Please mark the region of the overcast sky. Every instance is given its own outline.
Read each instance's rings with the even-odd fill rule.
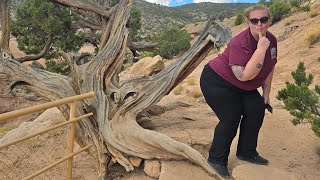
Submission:
[[[152,3],[155,3],[163,5],[172,7],[187,4],[194,3],[205,2],[222,3],[244,3],[242,2],[251,3],[256,3],[260,1],[258,0],[145,0]]]

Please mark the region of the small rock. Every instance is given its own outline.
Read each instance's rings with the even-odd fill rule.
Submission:
[[[7,143],[14,140],[31,134],[45,129],[48,128],[65,121],[65,119],[62,114],[58,108],[54,107],[46,110],[39,116],[34,120],[32,121],[27,122],[23,122],[19,127],[10,131],[4,136],[0,139],[0,144],[3,143],[1,144]]]
[[[130,159],[129,160],[134,167],[139,167],[142,161],[142,159],[138,157],[132,156],[128,158]]]
[[[161,169],[161,165],[159,161],[157,160],[146,160],[144,166],[144,172],[149,176],[155,178],[159,178]]]

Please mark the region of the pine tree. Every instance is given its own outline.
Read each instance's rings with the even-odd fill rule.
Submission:
[[[158,41],[154,41],[158,43],[158,48],[155,53],[165,58],[170,59],[174,56],[178,55],[178,54],[186,51],[190,48],[190,44],[191,38],[189,34],[186,29],[170,28],[165,30],[159,34],[159,37],[154,38],[159,40]]]
[[[294,125],[307,122],[312,124],[312,129],[320,138],[320,119],[319,106],[320,86],[316,85],[314,90],[309,89],[309,86],[312,82],[313,78],[312,74],[307,75],[305,71],[305,67],[303,62],[300,62],[296,70],[291,73],[295,81],[295,84],[286,81],[286,87],[278,92],[277,99],[284,101],[285,107],[289,112],[294,117],[292,121]]]
[[[16,19],[11,22],[12,34],[17,38],[18,48],[27,54],[38,54],[45,50],[46,52],[44,58],[47,59],[52,59],[57,58],[60,50],[67,52],[72,51],[78,51],[84,43],[84,33],[78,33],[76,28],[72,27],[72,22],[76,18],[70,14],[70,9],[53,3],[48,0],[24,0],[18,7],[15,13]]]

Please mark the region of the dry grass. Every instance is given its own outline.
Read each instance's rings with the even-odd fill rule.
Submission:
[[[190,77],[186,79],[186,83],[191,86],[194,85],[196,85],[197,84],[196,79],[195,77]]]
[[[320,14],[319,13],[318,11],[320,10],[312,10],[314,11],[310,11],[308,14],[310,18],[311,18],[315,17]]]
[[[191,92],[191,96],[195,98],[199,98],[203,96],[202,92],[201,92],[200,88],[194,88]]]
[[[0,138],[5,135],[9,130],[10,132],[10,129],[6,127],[0,127]]]
[[[173,94],[178,95],[182,94],[182,93],[184,89],[181,85],[176,86],[173,90]]]
[[[320,157],[320,147],[317,147],[316,150],[317,155]]]
[[[318,41],[319,43],[320,37],[320,26],[318,25],[314,25],[316,26],[313,26],[305,30],[305,34],[304,38],[305,42],[307,45],[309,47],[317,43]]]
[[[314,10],[319,10],[320,8],[320,4],[318,1],[317,3],[313,3],[311,6],[311,9]]]
[[[284,25],[287,26],[293,23],[295,20],[291,18],[288,18],[283,20],[284,21]]]
[[[5,133],[9,131],[11,130],[6,127],[0,127],[0,135]]]
[[[197,98],[195,99],[202,97],[203,97],[202,91],[201,90],[199,86],[194,86],[189,88],[188,88],[186,92],[188,97]]]

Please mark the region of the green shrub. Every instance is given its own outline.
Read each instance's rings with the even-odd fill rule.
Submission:
[[[130,16],[131,20],[130,21],[130,32],[131,32],[130,36],[133,41],[137,41],[139,40],[138,33],[141,28],[142,24],[141,20],[142,12],[140,8],[136,6],[133,6],[130,12]]]
[[[277,22],[279,21],[289,13],[291,9],[289,4],[279,1],[277,1],[271,5],[269,9],[273,17],[273,23]]]
[[[30,65],[32,68],[45,69],[41,64],[36,61],[33,61]]]
[[[73,21],[76,21],[76,17],[70,13],[70,9],[64,7],[59,5],[55,4],[48,0],[24,0],[17,8],[15,14],[15,18],[11,24],[12,35],[16,37],[18,44],[19,49],[27,54],[36,54],[40,53],[43,49],[48,39],[52,38],[52,42],[50,47],[48,51],[45,56],[46,59],[52,59],[58,57],[58,53],[61,49],[66,52],[74,51],[78,51],[84,43],[84,33],[77,33],[77,29],[71,27]]]
[[[141,51],[139,54],[139,59],[141,59],[145,57],[154,57],[155,56],[154,52],[150,51]]]
[[[43,69],[48,71],[65,75],[68,75],[70,73],[70,69],[68,64],[66,61],[58,62],[54,61],[56,60],[47,60],[45,63],[45,67],[41,64],[36,61],[33,61],[32,64],[29,65],[33,68]]]
[[[165,58],[170,59],[174,56],[186,51],[190,48],[190,44],[191,38],[188,32],[184,29],[172,28],[170,28],[160,33],[160,35],[152,35],[151,38],[153,42],[157,42],[158,44],[158,49],[154,52]]]
[[[46,70],[52,72],[61,74],[66,75],[68,75],[70,71],[70,68],[67,61],[55,62],[57,61],[52,60],[48,60],[45,62],[46,68]]]
[[[312,9],[311,8],[309,4],[304,5],[300,6],[299,10],[303,12],[308,12]]]
[[[294,125],[307,122],[312,124],[312,129],[316,134],[316,135],[320,136],[320,117],[319,106],[320,86],[316,85],[314,90],[310,90],[308,86],[312,83],[313,77],[312,73],[307,76],[305,70],[304,63],[300,62],[296,70],[297,71],[292,72],[292,75],[295,81],[295,83],[286,82],[286,88],[282,89],[278,92],[277,99],[284,101],[285,107],[289,112],[294,117],[292,121]]]
[[[292,7],[298,10],[300,7],[302,3],[301,0],[290,0],[289,3]]]
[[[244,18],[243,13],[237,13],[235,21],[235,24],[236,26],[242,24],[244,22]]]

